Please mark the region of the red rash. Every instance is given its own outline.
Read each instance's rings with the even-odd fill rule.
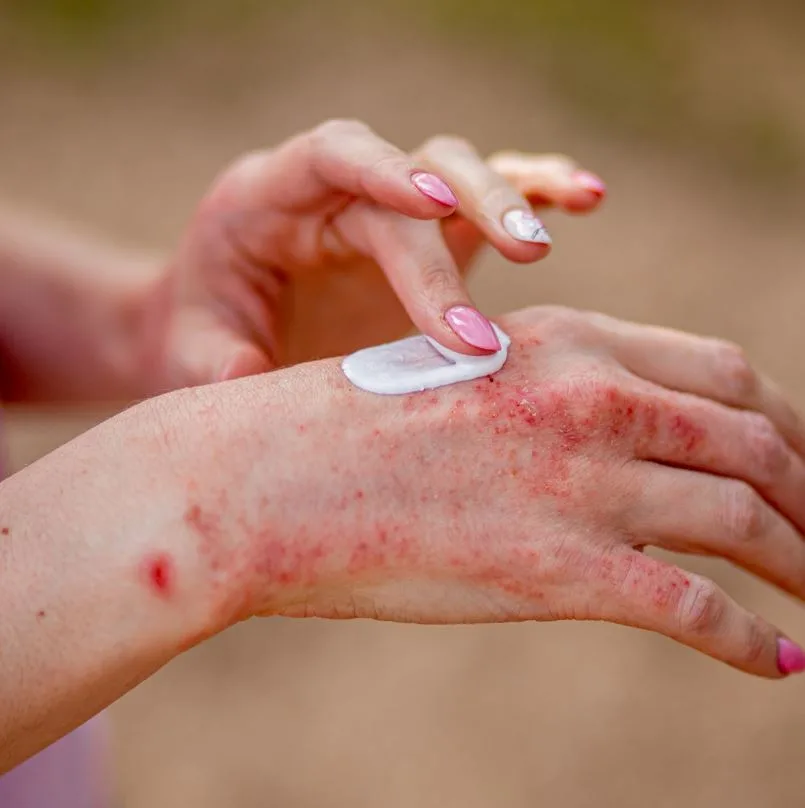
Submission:
[[[151,591],[159,597],[168,598],[173,594],[175,583],[175,571],[173,559],[167,553],[159,553],[146,559],[144,563],[144,578]]]
[[[492,376],[474,384],[474,391],[480,402],[480,419],[495,435],[522,434],[534,429],[552,436],[550,452],[556,462],[569,459],[588,443],[609,444],[619,441],[628,441],[631,451],[637,444],[650,454],[659,441],[681,462],[700,450],[706,438],[706,431],[689,416],[661,402],[605,384],[548,386],[505,383]],[[452,406],[451,415],[458,415],[467,407],[460,399]]]
[[[504,443],[489,442],[487,451],[504,462],[495,474],[499,477],[517,478],[533,496],[547,495],[557,498],[569,498],[573,492],[586,496],[574,483],[573,461],[581,457],[587,464],[599,463],[614,451],[634,457],[649,459],[660,456],[680,465],[694,465],[703,448],[708,434],[695,420],[695,416],[681,411],[657,397],[623,389],[611,382],[581,377],[543,383],[530,381],[527,374],[515,371],[474,381],[471,394],[457,400],[433,393],[409,395],[403,404],[403,412],[429,416],[431,411],[449,406],[447,422],[467,420],[474,429],[486,432]],[[521,441],[519,447],[507,438],[528,438],[536,433],[540,438],[526,459]]]
[[[215,572],[223,565],[222,550],[223,531],[220,517],[210,513],[202,511],[199,505],[195,504],[188,507],[184,515],[184,521],[201,539],[199,550],[202,556],[206,558],[211,570]],[[222,510],[226,510],[227,504],[224,493],[222,494],[220,505]]]
[[[658,610],[666,611],[675,609],[691,585],[688,574],[680,569],[660,564],[652,558],[639,553],[630,553],[617,556],[605,556],[597,561],[596,570],[600,578],[610,584],[616,592],[625,589],[651,601]]]
[[[0,534],[6,536],[10,534],[10,529],[7,527],[2,527],[4,528],[0,528]]]
[[[280,597],[288,590],[304,593],[345,567],[352,575],[368,574],[392,565],[412,564],[418,556],[420,547],[411,537],[411,525],[392,525],[378,521],[371,522],[353,536],[341,536],[334,542],[335,536],[322,525],[323,538],[310,534],[305,526],[297,526],[288,536],[278,536],[270,512],[271,501],[267,498],[261,503],[260,515],[253,519],[229,511],[230,506],[225,495],[220,495],[220,508],[208,511],[195,504],[188,505],[183,521],[197,534],[199,551],[213,576],[213,587],[224,586],[226,599],[221,608],[239,615],[253,606],[250,599],[258,598],[262,610],[271,610],[272,589]],[[357,488],[332,502],[333,510],[355,510],[358,515],[365,506],[367,495],[363,489]],[[247,539],[230,541],[230,531]]]
[[[400,409],[410,418],[430,422],[431,427],[459,433],[463,425],[484,436],[477,467],[453,472],[448,455],[437,490],[424,477],[415,493],[425,512],[434,500],[449,529],[463,534],[465,523],[464,475],[474,473],[492,485],[520,486],[521,501],[527,503],[536,496],[583,500],[597,483],[597,468],[578,474],[579,462],[603,469],[616,452],[622,456],[649,457],[658,450],[682,464],[695,458],[707,436],[693,418],[657,397],[628,391],[599,378],[564,379],[547,383],[532,382],[523,374],[505,373],[448,391],[433,391],[404,397]],[[269,612],[273,595],[288,589],[300,594],[345,571],[371,579],[374,571],[428,563],[427,546],[420,541],[425,532],[417,508],[412,507],[403,521],[375,520],[374,488],[362,477],[349,481],[348,473],[333,465],[334,488],[322,508],[328,519],[317,518],[314,529],[309,531],[304,513],[294,528],[277,533],[282,505],[266,497],[247,514],[237,507],[237,495],[226,490],[200,499],[193,485],[188,490],[189,500],[183,522],[197,535],[199,552],[216,586],[223,586],[235,611],[248,610],[254,597]],[[559,581],[568,569],[586,569],[608,588],[628,586],[660,608],[670,608],[690,584],[682,573],[660,573],[650,559],[569,558],[560,563],[554,555],[525,547],[517,559],[505,558],[499,567],[487,567],[476,578],[521,598],[544,599],[546,583]],[[428,452],[418,447],[409,452],[403,431],[371,429],[366,436],[366,448],[396,468],[434,462]],[[167,597],[174,584],[173,564],[165,555],[148,560],[148,583],[157,594]],[[479,550],[461,545],[447,564],[472,570],[484,566],[484,558],[472,557]],[[296,431],[312,441],[318,437],[313,425],[297,424]],[[452,472],[461,475],[456,489],[444,485]],[[576,501],[557,502],[559,510],[577,508]],[[400,486],[403,495],[411,493],[406,479]]]

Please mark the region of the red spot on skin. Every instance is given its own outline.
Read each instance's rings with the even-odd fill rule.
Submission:
[[[248,566],[252,574],[256,575],[264,595],[278,585],[285,587],[309,588],[316,583],[322,571],[322,561],[328,557],[329,552],[323,543],[312,540],[303,532],[286,542],[270,538],[259,532],[254,537],[254,545],[251,551],[251,562]]]
[[[43,610],[39,610],[36,616],[38,620],[42,619],[46,616],[46,612]]]
[[[188,507],[184,516],[185,524],[193,530],[200,538],[199,552],[208,562],[212,571],[217,571],[220,567],[223,560],[221,556],[223,533],[220,517],[202,510],[199,505],[195,504]]]
[[[483,564],[486,554],[476,549],[467,555],[456,556],[449,559],[450,566],[457,568],[467,567],[465,573],[474,581],[485,586],[490,586],[519,599],[526,599],[533,603],[542,601],[546,598],[544,575],[540,567],[540,552],[530,547],[513,547],[510,552],[505,564],[484,565],[479,571],[478,565]]]
[[[3,527],[1,528],[0,529],[0,534],[6,536],[10,534],[10,529],[7,527]]]
[[[173,559],[167,553],[159,553],[147,558],[143,564],[145,580],[153,593],[162,598],[169,598],[173,593],[175,582],[175,572]]]
[[[693,422],[690,418],[680,413],[672,415],[670,422],[670,431],[672,435],[677,442],[680,449],[687,453],[692,453],[700,446],[706,435],[705,430],[701,427]]]
[[[408,535],[404,535],[398,526],[392,525],[385,527],[379,521],[367,538],[361,538],[353,545],[347,567],[349,573],[356,576],[379,571],[393,566],[397,568],[401,565],[415,561],[419,556],[419,547]]]
[[[660,564],[650,557],[631,552],[626,554],[604,556],[595,563],[594,568],[598,577],[609,584],[615,591],[633,594],[646,601],[650,601],[655,609],[666,612],[675,610],[691,585],[688,573],[680,569]]]
[[[436,408],[442,402],[442,396],[437,392],[429,391],[410,394],[403,399],[403,411],[407,413],[416,412],[422,412]]]

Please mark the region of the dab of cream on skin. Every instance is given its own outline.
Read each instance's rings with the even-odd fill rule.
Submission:
[[[493,326],[502,348],[493,354],[481,356],[469,356],[447,349],[425,335],[419,335],[394,342],[361,350],[344,358],[341,367],[348,379],[357,387],[368,392],[385,395],[400,395],[418,392],[460,382],[469,381],[496,373],[502,368],[506,361],[511,340],[497,326]]]

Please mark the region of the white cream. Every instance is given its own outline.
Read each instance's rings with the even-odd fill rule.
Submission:
[[[502,368],[506,360],[511,342],[507,335],[493,324],[494,329],[501,344],[501,349],[494,354],[481,356],[469,356],[455,352],[440,345],[426,335],[419,335],[394,342],[361,350],[346,357],[342,362],[342,369],[349,380],[356,386],[368,392],[390,395],[406,394],[479,378],[496,373]]]

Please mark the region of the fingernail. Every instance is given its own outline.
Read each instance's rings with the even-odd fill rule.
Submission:
[[[528,211],[516,210],[509,210],[502,218],[502,224],[507,233],[517,240],[539,244],[551,244],[552,240],[541,220]]]
[[[577,185],[602,197],[606,194],[606,185],[598,176],[588,171],[581,170],[574,173],[573,178]]]
[[[800,647],[789,639],[781,637],[777,642],[777,661],[780,672],[786,675],[805,671],[805,651]]]
[[[450,207],[454,207],[458,206],[458,199],[447,184],[438,177],[432,174],[423,172],[417,172],[411,176],[411,180],[415,187],[428,197],[441,204]]]
[[[501,344],[489,320],[476,310],[466,306],[456,306],[445,312],[445,319],[460,339],[470,346],[484,350],[497,351],[501,349]]]

